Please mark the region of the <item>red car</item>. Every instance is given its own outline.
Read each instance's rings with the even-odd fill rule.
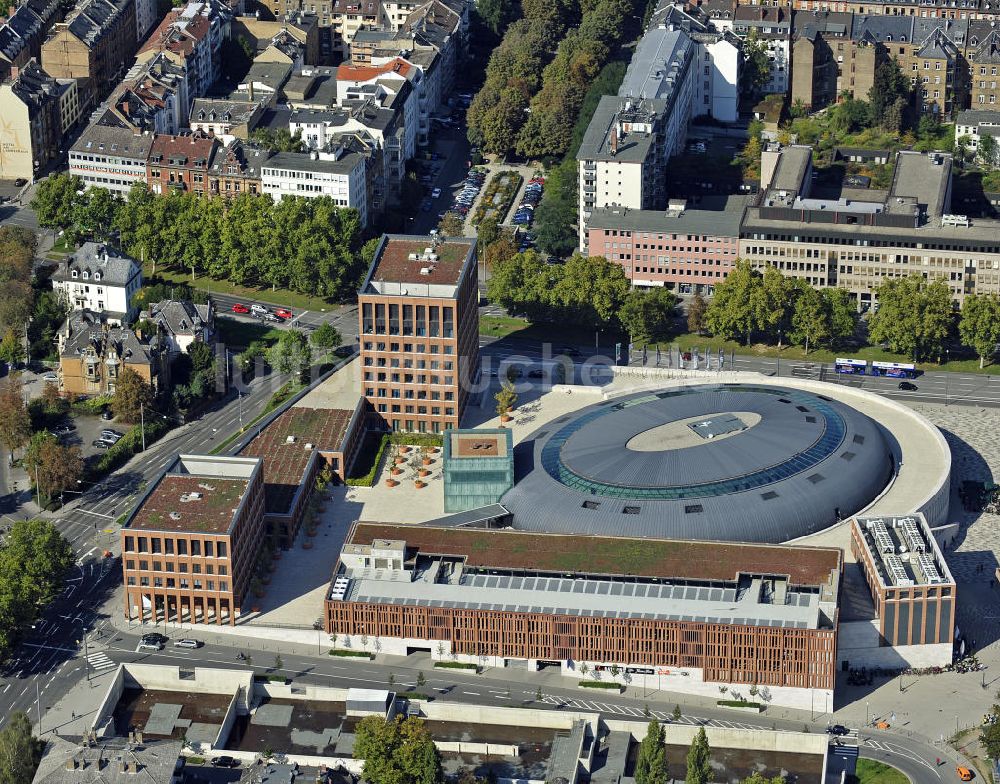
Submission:
[[[282,308],[275,309],[275,314],[279,317],[286,320],[292,318],[293,314],[290,310]]]
[[[248,307],[240,303],[235,303],[232,307],[232,312],[239,314],[246,314],[250,312]]]

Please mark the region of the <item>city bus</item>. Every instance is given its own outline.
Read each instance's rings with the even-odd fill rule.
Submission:
[[[917,374],[917,370],[914,364],[908,363],[896,363],[892,362],[872,361],[872,375],[896,378],[915,378]]]
[[[855,359],[837,358],[835,361],[835,369],[837,373],[847,374],[866,375],[868,364],[866,360]]]

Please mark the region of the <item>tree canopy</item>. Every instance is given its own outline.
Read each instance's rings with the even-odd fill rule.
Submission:
[[[634,343],[648,344],[668,339],[672,333],[673,321],[673,314],[677,304],[677,297],[664,287],[655,287],[648,290],[635,289],[628,292],[619,311],[618,316],[623,328]]]
[[[270,349],[268,355],[268,364],[280,373],[296,373],[301,381],[307,378],[312,362],[312,353],[309,341],[304,333],[298,330],[286,330],[281,333],[277,341]]]
[[[984,367],[986,361],[991,360],[1000,341],[1000,299],[996,294],[982,295],[972,294],[965,297],[962,307],[959,323],[959,333],[963,343],[973,349],[980,359],[980,368]]]
[[[0,382],[0,441],[12,455],[14,451],[26,445],[31,437],[32,429],[30,416],[22,393],[20,375],[15,373],[8,376]]]
[[[60,495],[64,490],[75,490],[79,481],[83,475],[83,460],[79,446],[62,444],[52,433],[43,430],[33,434],[28,444],[23,460],[23,464],[30,480],[37,490],[41,499],[45,502]]]
[[[23,711],[19,711],[12,713],[6,725],[0,732],[0,784],[31,784],[39,763],[44,744],[32,735],[31,722]]]
[[[369,784],[439,784],[444,780],[439,753],[423,721],[419,718],[398,716],[390,722],[379,716],[367,716],[357,724],[353,754],[355,759],[364,759],[363,777]]]
[[[711,752],[704,728],[700,727],[691,744],[687,758],[687,772],[684,784],[708,784],[712,779],[712,771],[710,763]]]
[[[146,381],[134,370],[130,368],[125,368],[118,377],[111,403],[112,410],[115,416],[125,422],[131,424],[138,423],[142,417],[143,409],[150,409],[153,402],[153,393],[150,384]]]
[[[879,309],[869,317],[869,336],[872,343],[886,343],[892,351],[906,355],[917,361],[941,356],[944,341],[948,334],[953,321],[953,312],[950,293],[946,284],[939,280],[928,282],[921,276],[915,274],[905,278],[884,279],[876,290]]]
[[[647,732],[640,745],[636,762],[634,776],[636,784],[665,784],[669,780],[667,766],[665,739],[665,729],[661,723],[653,719],[648,725]]]

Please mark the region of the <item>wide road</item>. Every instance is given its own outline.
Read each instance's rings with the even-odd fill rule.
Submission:
[[[237,653],[250,653],[255,671],[283,675],[300,683],[347,688],[390,688],[402,693],[413,688],[442,701],[502,706],[522,706],[556,710],[573,709],[596,712],[608,717],[642,721],[648,716],[671,721],[673,700],[665,702],[657,691],[630,687],[626,694],[596,693],[573,687],[571,679],[562,683],[521,668],[487,668],[481,676],[455,670],[435,669],[426,653],[405,657],[387,657],[377,662],[328,657],[323,655],[307,656],[281,652],[282,670],[274,671],[274,652],[241,647],[237,636],[165,629],[169,638],[196,637],[207,643],[197,650],[173,648],[171,643],[161,652],[136,652],[139,636],[106,627],[94,650],[102,657],[101,672],[106,675],[114,671],[112,665],[121,662],[144,662],[186,667],[201,666],[244,668],[249,666],[237,659]],[[853,729],[846,741],[864,756],[894,764],[909,775],[915,784],[939,784],[942,778],[950,779],[957,761],[926,739],[891,731]],[[758,718],[711,707],[681,705],[681,723],[734,728],[803,730],[803,721],[772,717],[767,711]],[[817,714],[808,730],[824,733],[829,716]],[[425,685],[416,687],[418,671],[424,673]],[[935,764],[940,756],[943,765]]]
[[[25,710],[34,722],[82,676],[80,659],[85,633],[99,625],[108,595],[122,582],[119,560],[103,557],[118,534],[117,518],[128,511],[136,494],[167,467],[177,453],[207,452],[237,430],[241,421],[248,422],[264,408],[273,393],[285,380],[282,376],[267,376],[252,380],[241,397],[233,390],[200,418],[176,429],[131,460],[124,468],[81,492],[80,498],[68,504],[53,522],[72,545],[77,561],[68,579],[64,593],[49,606],[33,631],[14,652],[0,676],[0,728],[14,710]],[[102,655],[91,653],[88,660],[92,667],[107,661]],[[14,514],[24,518],[23,510]]]
[[[832,364],[815,363],[736,355],[733,359],[728,354],[725,358],[724,369],[756,372],[771,376],[807,378],[863,389],[903,402],[933,403],[962,406],[1000,407],[1000,378],[994,382],[989,374],[969,374],[941,371],[927,371],[910,382],[918,388],[913,391],[899,390],[900,379],[884,377],[842,375],[835,372]],[[519,356],[532,360],[551,358],[556,350],[550,346],[546,351],[539,343],[483,336],[479,339],[483,358],[496,364],[502,359]],[[589,362],[611,364],[614,350],[609,344],[598,350],[593,346],[575,345],[580,355],[573,359],[577,365]],[[707,383],[715,377],[718,357],[712,357],[712,370],[704,370]],[[631,366],[642,366],[641,352],[633,352]],[[646,363],[647,367],[656,367],[655,355],[649,354]],[[668,368],[666,354],[661,357],[660,368]]]

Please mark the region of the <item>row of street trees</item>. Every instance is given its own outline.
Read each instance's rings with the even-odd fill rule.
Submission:
[[[668,770],[665,742],[665,728],[660,722],[653,720],[648,723],[646,735],[640,743],[634,774],[636,784],[667,784],[671,779]],[[700,727],[692,741],[688,751],[685,784],[707,784],[712,781],[711,750],[703,727]]]
[[[601,257],[585,257],[575,253],[563,264],[547,265],[535,251],[529,251],[494,262],[488,286],[488,294],[491,301],[504,307],[508,312],[523,315],[533,322],[571,325],[592,329],[604,328],[609,324],[622,327],[636,342],[647,343],[669,338],[676,301],[672,293],[662,288],[648,290],[631,289],[622,267]]]
[[[121,247],[137,259],[152,261],[154,276],[157,266],[225,280],[238,285],[289,289],[296,292],[338,299],[352,295],[364,268],[364,250],[360,246],[360,222],[357,210],[340,207],[330,197],[285,199],[275,203],[270,196],[243,193],[233,199],[203,198],[191,193],[152,194],[144,184],[135,184],[125,199],[100,188],[84,188],[79,177],[62,174],[48,178],[39,185],[32,203],[42,226],[63,231],[76,242],[86,239],[105,240],[117,233]]]

